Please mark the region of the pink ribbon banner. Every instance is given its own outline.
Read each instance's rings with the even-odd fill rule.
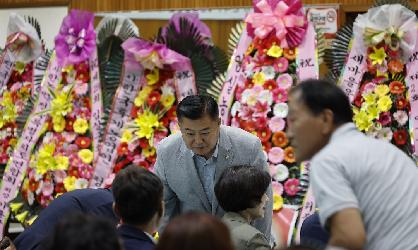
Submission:
[[[417,42],[413,51],[411,55],[408,59],[407,66],[406,64],[407,74],[405,80],[409,87],[410,97],[410,107],[411,105],[410,119],[412,119],[413,137],[414,153],[417,157],[418,155],[418,99],[418,42]]]
[[[14,62],[13,62],[7,49],[3,52],[3,54],[1,59],[0,70],[0,90],[6,85],[11,75],[13,66],[14,66]]]
[[[236,86],[239,82],[244,82],[246,78],[245,73],[242,68],[242,61],[245,55],[245,53],[252,41],[252,38],[248,36],[247,31],[244,29],[242,33],[237,47],[233,54],[226,77],[226,80],[223,86],[221,94],[218,101],[219,105],[219,109],[222,125],[229,125],[230,121],[229,111],[232,104],[235,90]]]
[[[187,96],[197,94],[197,91],[195,83],[195,77],[193,69],[190,62],[187,65],[187,69],[180,71],[176,71],[175,74],[175,84],[177,100],[179,102],[184,98]]]
[[[91,92],[92,108],[92,112],[90,120],[93,142],[94,154],[94,158],[98,157],[99,153],[99,144],[101,124],[100,124],[102,117],[103,113],[102,100],[101,86],[100,81],[98,60],[97,53],[96,49],[91,54],[89,62],[91,83]]]
[[[12,156],[9,161],[7,167],[3,176],[2,185],[0,189],[0,236],[3,236],[3,232],[6,221],[9,214],[9,202],[14,199],[19,189],[29,163],[30,154],[40,135],[42,129],[47,117],[47,114],[40,115],[36,113],[43,111],[48,108],[52,97],[49,95],[48,88],[55,89],[56,86],[61,76],[61,69],[58,64],[54,54],[52,57],[47,69],[47,72],[44,78],[44,83],[34,110],[30,116]]]
[[[99,150],[98,157],[95,161],[95,171],[90,182],[90,188],[100,188],[104,186],[104,181],[112,171],[117,157],[117,148],[120,144],[121,132],[129,117],[132,108],[133,102],[141,86],[141,83],[145,82],[144,75],[143,76],[144,70],[140,63],[130,63],[125,60],[124,65],[124,73],[122,77],[122,82],[117,91],[114,98],[110,117],[105,132],[104,139],[100,146]]]
[[[316,41],[316,33],[312,24],[313,23],[309,23],[307,31],[305,38],[298,48],[297,51],[297,74],[300,81],[312,78],[317,80],[319,76],[319,67],[317,58]]]
[[[365,72],[367,68],[366,58],[365,55],[366,49],[365,49],[362,36],[355,36],[352,44],[352,48],[347,59],[347,62],[343,70],[342,76],[340,80],[340,86],[349,98],[351,104],[355,98],[357,94],[360,83]]]

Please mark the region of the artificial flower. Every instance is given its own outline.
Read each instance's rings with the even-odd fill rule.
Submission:
[[[356,125],[360,131],[368,131],[372,125],[372,121],[368,115],[365,111],[357,111],[359,112],[354,112],[354,121]]]
[[[393,137],[395,141],[396,144],[398,145],[402,145],[406,144],[407,138],[407,133],[405,129],[399,129],[394,132]]]
[[[285,123],[284,119],[276,116],[275,116],[271,118],[268,123],[269,129],[274,133],[281,131],[285,128]]]
[[[369,94],[365,94],[363,95],[364,101],[365,101],[367,105],[372,105],[376,103],[378,96],[376,94],[372,93],[367,93]]]
[[[276,45],[272,45],[274,46],[271,46],[267,52],[267,55],[272,57],[277,58],[281,57],[283,53],[283,49],[280,47]]]
[[[396,108],[399,109],[404,109],[406,108],[408,103],[406,99],[403,97],[397,97],[396,101],[395,99]]]
[[[272,141],[274,145],[279,147],[283,148],[288,145],[288,140],[285,133],[282,131],[278,131],[273,134]]]
[[[376,86],[374,90],[375,93],[379,96],[384,96],[389,93],[390,90],[388,86],[384,84],[383,84]]]
[[[263,85],[263,86],[266,90],[270,90],[270,91],[276,88],[277,87],[277,83],[273,80],[267,80]]]
[[[134,103],[136,107],[142,107],[148,97],[148,95],[152,92],[153,88],[149,86],[144,86],[139,92],[137,96],[134,101]]]
[[[404,126],[407,122],[409,120],[408,115],[405,111],[399,110],[401,111],[396,111],[393,115],[394,118],[400,126]]]
[[[264,66],[260,68],[263,70],[260,72],[263,72],[266,80],[271,80],[275,78],[275,73],[276,75],[275,68],[271,66]],[[248,71],[248,68],[247,69]]]
[[[90,147],[91,143],[91,139],[88,137],[78,137],[75,142],[77,146],[83,149],[86,149]]]
[[[382,126],[386,126],[390,124],[392,120],[391,121],[391,116],[390,112],[384,112],[380,113],[378,121]]]
[[[389,71],[393,74],[400,73],[403,71],[404,66],[402,62],[398,59],[394,60],[391,60],[388,64]]]
[[[83,149],[78,152],[78,156],[82,161],[82,162],[86,164],[90,164],[93,160],[93,152],[89,149]]]
[[[388,142],[390,142],[392,140],[393,134],[392,130],[390,128],[386,127],[383,128],[377,131],[377,133],[376,137],[379,139],[384,140]]]
[[[384,64],[383,63],[386,57],[386,53],[383,47],[377,49],[375,46],[373,49],[374,53],[369,54],[369,59],[372,60],[372,65],[380,64]]]
[[[131,141],[133,137],[132,132],[126,129],[122,132],[121,142],[123,143],[127,143]]]
[[[283,52],[284,57],[288,59],[289,60],[295,60],[296,58],[296,54],[294,49],[289,48],[285,48]]]
[[[127,155],[128,153],[128,143],[126,142],[121,142],[117,148],[117,154],[120,156]]]
[[[263,72],[258,72],[253,75],[253,79],[252,80],[255,85],[263,85],[266,79],[265,80],[265,76]]]
[[[284,57],[280,57],[277,61],[275,65],[275,69],[280,73],[286,72],[288,68],[289,64],[288,60]]]
[[[295,163],[296,161],[294,153],[294,151],[293,147],[290,146],[284,149],[284,160],[289,163]]]
[[[160,102],[161,97],[160,93],[157,91],[153,91],[149,94],[148,98],[147,103],[149,106],[153,106]]]
[[[85,119],[81,118],[77,118],[73,125],[73,128],[76,133],[81,134],[85,134],[87,131],[89,127],[88,123]]]
[[[282,162],[284,158],[284,150],[279,147],[272,147],[268,153],[268,157],[269,161],[273,163],[273,164],[277,164]]]
[[[388,96],[382,96],[384,97],[380,97],[377,103],[377,105],[379,109],[381,112],[385,112],[390,110],[392,106],[392,101],[390,97]]]
[[[283,89],[287,90],[292,86],[293,80],[292,76],[286,73],[281,75],[277,78],[278,87]]]
[[[405,90],[405,86],[402,82],[398,81],[392,81],[389,85],[390,91],[391,93],[396,94],[402,94]]]
[[[281,88],[277,88],[272,91],[273,101],[277,103],[284,102],[286,102],[288,97],[287,94],[287,90]]]
[[[299,180],[294,178],[289,178],[284,184],[284,189],[286,193],[290,196],[295,196],[299,190]]]
[[[289,175],[289,171],[287,167],[283,164],[280,164],[276,166],[276,172],[274,176],[274,177],[276,180],[281,182],[287,179]]]
[[[145,157],[149,157],[155,155],[156,149],[155,151],[155,147],[151,146],[149,146],[145,148],[142,150],[142,154],[143,153]]]
[[[52,119],[53,123],[53,127],[54,131],[59,133],[63,131],[66,125],[65,119],[63,118],[64,117],[58,116]]]
[[[284,188],[282,184],[280,182],[276,181],[272,181],[272,189],[274,194],[277,195],[281,196],[283,194]]]
[[[168,108],[172,107],[175,101],[175,96],[173,94],[170,94],[166,95],[162,95],[161,98],[160,102],[163,104],[164,108],[168,109]]]
[[[75,190],[75,183],[77,179],[76,177],[72,176],[68,176],[64,179],[63,184],[64,182],[64,186],[67,192],[69,192]]]
[[[56,162],[55,169],[53,170],[57,169],[55,170],[67,170],[69,165],[69,158],[65,156],[59,155],[57,156],[55,156]]]
[[[278,117],[281,118],[286,118],[288,113],[288,105],[285,103],[276,103],[273,108],[273,114]]]
[[[143,138],[150,139],[154,133],[154,129],[159,126],[159,119],[157,114],[155,114],[148,110],[145,110],[144,112],[139,115],[138,116],[134,121],[136,126],[137,126],[137,131],[135,131],[135,133],[139,138]]]
[[[158,82],[160,77],[159,74],[159,70],[157,67],[147,73],[146,74],[146,78],[148,85],[153,85]]]
[[[278,195],[274,194],[273,197],[273,211],[278,211],[282,208],[284,203],[283,198],[281,195]]]
[[[256,135],[257,135],[262,143],[265,142],[269,141],[269,140],[271,136],[271,131],[268,129],[264,129],[261,131],[257,131]]]

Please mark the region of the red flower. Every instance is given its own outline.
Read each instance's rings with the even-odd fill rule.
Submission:
[[[131,115],[130,113],[131,117],[136,118],[139,110],[139,108],[134,105],[133,106],[131,110]]]
[[[393,74],[400,73],[403,71],[404,66],[402,62],[398,59],[396,60],[391,60],[388,64],[389,71]]]
[[[142,148],[147,148],[149,144],[148,140],[144,138],[141,138],[139,141],[139,146]]]
[[[272,134],[270,129],[264,129],[266,130],[258,131],[257,130],[257,135],[261,141],[262,142],[266,142],[270,140],[271,134]]]
[[[402,145],[406,144],[407,137],[407,133],[405,129],[399,129],[394,132],[394,136],[393,137],[395,141],[396,144],[398,145]]]
[[[34,192],[38,189],[39,183],[33,179],[30,179],[29,182],[29,190],[32,192]]]
[[[69,176],[73,176],[77,178],[79,177],[79,175],[78,166],[70,166],[68,170],[68,174]]]
[[[125,159],[121,161],[116,164],[114,168],[114,172],[117,173],[126,166],[126,165],[130,163],[132,161],[127,160],[129,159]]]
[[[91,144],[91,139],[88,137],[78,137],[75,142],[77,146],[83,149],[89,148]]]
[[[358,94],[354,100],[354,104],[358,107],[360,108],[362,104],[363,100],[363,98],[361,94]]]
[[[265,152],[269,152],[272,146],[272,144],[268,141],[263,143],[262,142],[262,147]]]
[[[164,127],[168,127],[170,121],[168,117],[169,116],[163,116],[165,117],[161,118],[160,123],[161,121]]]
[[[247,80],[246,78],[245,84],[245,88],[242,90],[249,89],[250,89],[254,87],[254,82],[253,84],[252,79],[248,78]]]
[[[55,186],[54,191],[55,189],[55,193],[64,193],[66,191],[63,183],[56,183]]]
[[[290,196],[295,196],[299,190],[299,180],[294,178],[289,178],[284,184],[284,189],[286,193]]]
[[[395,102],[396,104],[397,109],[401,110],[402,109],[406,108],[406,107],[408,103],[408,102],[404,97],[401,97],[397,98]]]
[[[267,80],[263,85],[264,89],[269,90],[274,90],[277,86],[277,85],[276,81],[272,80]]]
[[[117,154],[120,156],[129,154],[128,153],[128,144],[125,142],[121,142],[123,143],[120,143],[117,149]]]
[[[398,81],[392,81],[389,85],[390,91],[391,93],[396,94],[402,94],[405,90],[405,86],[402,82]]]
[[[157,104],[160,100],[161,96],[159,92],[157,91],[153,91],[149,94],[147,102],[150,106],[153,106]]]
[[[176,119],[176,106],[174,105],[167,111],[166,116],[172,121]]]
[[[146,169],[149,169],[150,168],[150,164],[145,160],[144,161],[140,161],[137,165]]]

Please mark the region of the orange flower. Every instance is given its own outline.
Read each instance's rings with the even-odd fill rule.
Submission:
[[[289,163],[294,163],[296,160],[294,155],[294,151],[293,147],[290,146],[288,147],[284,150],[284,160]]]
[[[288,140],[285,133],[283,131],[279,131],[273,134],[272,141],[274,145],[282,148],[286,146],[288,144]]]
[[[393,60],[389,62],[388,66],[389,70],[392,74],[399,73],[401,73],[402,72],[404,67],[403,63],[400,60],[396,59],[398,60]]]
[[[402,82],[398,81],[392,81],[389,86],[390,88],[390,92],[393,94],[402,94],[405,90],[405,86]]]
[[[296,56],[296,54],[294,49],[285,48],[283,52],[285,58],[287,58],[289,60],[295,60]]]

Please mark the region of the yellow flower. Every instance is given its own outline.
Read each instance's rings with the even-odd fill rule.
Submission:
[[[134,101],[135,106],[140,107],[144,104],[145,100],[147,100],[149,94],[152,92],[153,88],[149,86],[145,86],[138,94]]]
[[[91,150],[89,149],[83,149],[78,152],[78,154],[79,158],[84,162],[82,163],[89,164],[93,161],[93,154]]]
[[[63,131],[65,127],[66,123],[64,117],[60,116],[55,116],[57,117],[53,117],[52,121],[53,123],[53,127],[54,131],[59,133]]]
[[[154,68],[151,72],[146,75],[146,78],[148,85],[153,85],[159,81],[159,70],[158,68]]]
[[[377,99],[377,95],[372,93],[367,93],[369,94],[366,94],[363,96],[366,104],[369,105],[375,104]]]
[[[17,202],[19,203],[10,203],[10,209],[13,213],[17,213],[23,206],[23,203],[21,202]]]
[[[368,115],[365,111],[358,111],[360,112],[355,112],[354,119],[356,125],[360,131],[368,131],[372,125],[372,121],[371,121],[369,116]]]
[[[273,196],[273,210],[276,211],[280,210],[283,206],[283,200],[282,196],[275,194]]]
[[[77,179],[76,177],[72,176],[68,176],[64,179],[63,184],[64,182],[64,187],[67,191],[68,192],[73,191],[75,188],[75,183]]]
[[[281,56],[282,56],[283,52],[283,49],[280,47],[276,45],[272,45],[274,46],[271,46],[269,50],[267,51],[267,55],[272,57],[277,58]]]
[[[154,128],[158,127],[160,125],[158,115],[155,114],[148,110],[146,110],[135,119],[135,123],[139,129],[134,133],[140,138],[145,138],[149,139],[153,136]]]
[[[56,159],[56,167],[54,167],[58,170],[67,170],[69,165],[69,158],[65,156],[57,156]]]
[[[155,148],[156,147],[150,146],[147,147],[142,150],[142,152],[145,157],[149,157],[154,155],[156,151]]]
[[[23,224],[25,219],[29,213],[29,211],[25,211],[21,213],[15,216],[15,217],[19,222]]]
[[[175,100],[175,99],[174,95],[163,95],[161,98],[160,102],[161,102],[166,109],[169,109],[174,104]]]
[[[61,91],[61,87],[58,87],[56,91],[54,91],[55,98],[51,101],[51,116],[56,119],[60,119],[56,117],[61,117],[66,115],[70,112],[71,112],[73,107],[72,100],[72,96],[71,92],[72,88],[70,88],[66,91]]]
[[[53,169],[55,168],[56,162],[54,156],[53,158],[53,154],[55,150],[55,144],[51,143],[50,144],[46,144],[39,150],[38,154],[38,158],[36,162],[36,172],[40,174],[45,174],[48,170]]]
[[[367,105],[366,112],[368,113],[369,119],[370,120],[377,119],[379,117],[379,113],[380,113],[378,108],[376,104],[372,104],[374,105]]]
[[[3,94],[2,101],[1,99],[0,105],[2,108],[1,115],[0,113],[1,121],[0,127],[3,127],[5,123],[11,122],[15,120],[17,115],[17,110],[15,105],[14,104],[13,99],[10,92],[9,91],[5,91]]]
[[[128,130],[124,130],[122,134],[121,141],[122,142],[129,142],[131,141],[133,137],[132,133]]]
[[[388,92],[389,94],[390,89],[387,85],[381,84],[382,85],[378,85],[374,90],[375,93],[379,96],[383,96],[387,94]]]
[[[265,76],[263,72],[258,72],[253,75],[253,79],[252,80],[255,85],[263,85],[265,81]]]
[[[385,112],[390,110],[392,106],[392,101],[390,97],[388,96],[383,96],[381,97],[380,97],[377,103],[378,107],[381,112]]]
[[[86,120],[82,118],[77,118],[75,122],[73,124],[73,128],[76,133],[81,134],[85,134],[88,129],[88,124],[87,120]]]
[[[374,46],[373,51],[374,49],[374,53],[371,53],[368,58],[372,60],[372,65],[379,64],[381,65],[384,62],[386,55],[384,48],[382,47],[378,49],[377,50]]]

